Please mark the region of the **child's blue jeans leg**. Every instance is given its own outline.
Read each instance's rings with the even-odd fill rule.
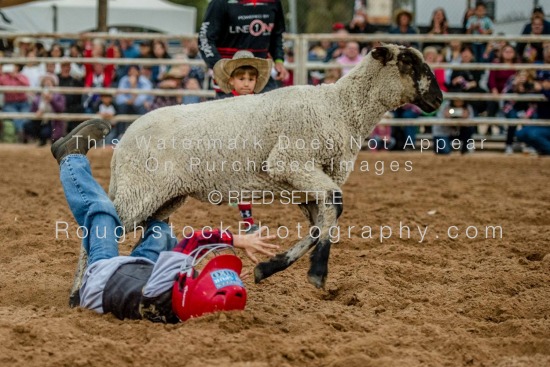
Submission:
[[[171,251],[177,243],[177,239],[173,234],[170,226],[162,221],[152,220],[147,223],[147,227],[142,240],[132,252],[130,256],[139,257],[144,257],[155,262],[156,262],[161,251]]]
[[[83,230],[83,238],[82,243],[88,255],[88,265],[100,260],[118,256],[118,234],[122,231],[121,223],[113,204],[101,186],[96,182],[91,173],[89,162],[84,155],[72,154],[64,158],[60,165],[60,177],[67,201],[76,221]]]

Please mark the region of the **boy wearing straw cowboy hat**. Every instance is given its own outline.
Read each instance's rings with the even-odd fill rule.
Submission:
[[[249,51],[242,50],[235,53],[232,59],[220,59],[214,66],[214,77],[218,85],[223,92],[229,94],[236,96],[250,94],[256,94],[263,90],[269,80],[272,65],[272,61],[268,59],[257,58]]]
[[[216,82],[222,91],[227,94],[235,96],[254,94],[261,92],[269,81],[270,73],[272,66],[272,61],[268,59],[257,58],[249,51],[242,50],[235,53],[232,59],[221,59],[215,64],[213,69]],[[245,229],[247,233],[252,233],[260,229],[254,222],[252,212],[251,203],[241,202],[237,204],[242,218],[246,225]]]

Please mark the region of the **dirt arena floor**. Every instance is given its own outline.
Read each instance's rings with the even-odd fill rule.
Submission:
[[[492,154],[440,157],[431,154],[362,152],[358,159],[369,163],[369,172],[354,171],[344,189],[345,210],[341,220],[341,241],[333,246],[326,290],[316,290],[306,282],[307,258],[256,286],[250,279],[246,281],[249,297],[246,312],[214,314],[176,325],[155,324],[145,321],[125,321],[66,306],[80,245],[58,178],[58,168],[47,148],[0,145],[0,366],[331,366],[336,367],[401,366],[550,366],[550,159]],[[191,200],[171,218],[175,227],[213,225],[221,221],[234,226],[239,217],[237,209],[227,206],[213,206]],[[290,238],[278,241],[285,249],[297,239],[297,223],[305,224],[298,208],[280,205],[255,206],[255,217],[274,230],[290,227]],[[109,183],[111,150],[103,149],[90,152],[93,172],[105,189]],[[55,239],[55,221],[69,221],[71,238]],[[386,171],[378,176],[373,165],[382,161]],[[502,226],[502,237],[493,234],[489,226]],[[134,240],[122,244],[121,251],[127,254]],[[392,237],[380,241],[380,225],[386,238],[392,228]],[[391,161],[399,162],[399,171],[391,172]],[[428,229],[422,241],[417,226]],[[408,238],[405,225],[410,228],[412,238]]]

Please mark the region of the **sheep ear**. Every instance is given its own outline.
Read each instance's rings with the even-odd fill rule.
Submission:
[[[386,66],[387,62],[391,60],[393,55],[391,51],[388,47],[382,46],[379,47],[377,47],[372,50],[372,57],[377,60],[381,62],[384,66]]]

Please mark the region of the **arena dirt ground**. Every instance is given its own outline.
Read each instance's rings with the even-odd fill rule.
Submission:
[[[176,325],[155,324],[145,321],[121,321],[113,317],[66,306],[80,245],[59,181],[57,165],[46,148],[1,145],[0,156],[0,366],[293,366],[367,367],[376,366],[550,366],[550,159],[492,154],[440,157],[431,154],[361,153],[359,159],[369,163],[370,172],[354,171],[344,189],[345,210],[340,225],[344,228],[341,241],[333,246],[326,290],[316,290],[306,282],[307,258],[258,285],[247,279],[249,301],[245,312],[214,314]],[[176,228],[225,222],[234,225],[238,218],[237,210],[228,206],[215,206],[191,200],[171,218]],[[255,206],[255,216],[274,230],[278,225],[291,227],[290,239],[278,241],[285,249],[297,239],[296,223],[305,224],[298,208],[280,205]],[[93,150],[90,155],[94,175],[105,188],[109,183],[111,150]],[[71,226],[71,239],[55,239],[55,221],[68,221]],[[502,239],[486,239],[485,226],[503,226]],[[393,227],[393,237],[379,243],[379,225]],[[353,228],[348,239],[347,227],[373,226],[372,239],[361,239],[362,229]],[[399,239],[399,222],[411,228],[411,239]],[[479,237],[469,240],[464,232],[468,226],[476,226]],[[373,166],[377,160],[385,163],[385,173],[377,176]],[[457,226],[459,239],[446,238],[447,228]],[[416,224],[429,230],[421,244]],[[392,160],[401,165],[398,173],[390,170]],[[128,252],[134,240],[121,245],[122,252]],[[407,160],[412,171],[405,170]]]

